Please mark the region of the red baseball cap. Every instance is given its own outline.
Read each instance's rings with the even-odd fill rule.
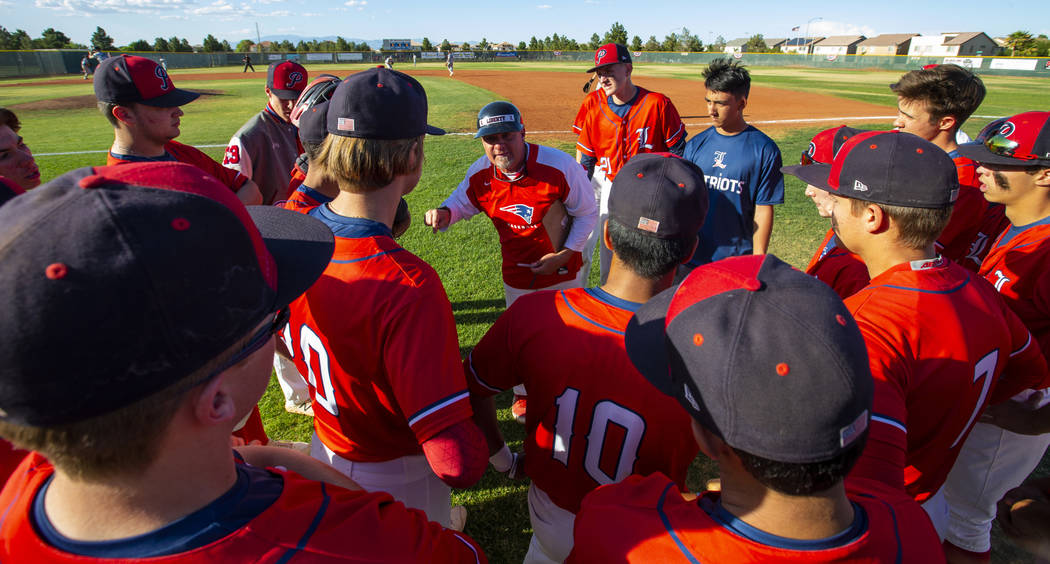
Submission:
[[[959,153],[980,163],[1020,166],[1050,166],[1050,112],[1040,111],[1031,111],[1009,117],[1002,122],[997,133],[988,137],[983,143],[965,144],[959,146]]]
[[[98,101],[116,104],[138,103],[156,107],[174,107],[184,105],[198,98],[200,94],[176,88],[164,68],[153,60],[143,57],[123,54],[105,59],[95,72],[94,89]]]
[[[846,140],[856,134],[865,131],[843,125],[821,131],[813,137],[808,147],[802,154],[800,161],[801,165],[820,164],[831,165],[834,155]]]
[[[596,51],[594,59],[594,67],[590,68],[586,72],[590,73],[601,67],[619,63],[631,63],[632,61],[630,53],[625,45],[614,43],[608,43],[603,45]]]
[[[308,72],[303,66],[295,62],[287,61],[271,63],[268,68],[267,85],[272,93],[279,98],[287,100],[292,99],[297,99],[308,84]]]

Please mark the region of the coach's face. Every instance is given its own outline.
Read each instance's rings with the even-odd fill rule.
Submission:
[[[520,131],[503,132],[481,137],[485,152],[489,160],[504,173],[516,173],[523,167],[526,155],[525,130]]]
[[[23,141],[22,137],[8,126],[3,124],[0,128],[0,175],[12,181],[25,190],[33,188],[40,184],[40,173],[30,150]]]

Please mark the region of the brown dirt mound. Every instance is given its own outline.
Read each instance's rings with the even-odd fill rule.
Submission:
[[[40,110],[69,110],[88,109],[96,107],[96,99],[94,95],[81,95],[68,97],[43,100],[13,105],[9,108],[15,111]],[[214,90],[193,90],[203,96],[208,96],[223,95],[224,91]]]

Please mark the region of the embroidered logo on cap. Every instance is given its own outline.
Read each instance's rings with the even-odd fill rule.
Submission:
[[[303,74],[297,71],[293,71],[287,75],[287,81],[285,85],[286,89],[294,89],[296,84],[304,81],[304,77]]]
[[[864,192],[868,191],[868,187],[865,184],[858,180],[855,180],[853,187],[854,191],[857,191]]]
[[[595,62],[597,63],[598,62],[605,57],[607,53],[605,49],[600,49],[602,50],[599,50],[595,57]]]
[[[688,384],[683,383],[684,395],[685,398],[688,402],[695,410],[699,411],[700,409],[698,404],[695,400],[689,388]]]
[[[167,90],[169,85],[169,80],[167,75],[165,71],[161,66],[156,66],[154,72],[155,75],[161,82],[160,90]]]
[[[654,233],[656,233],[658,230],[660,222],[655,220],[644,217],[640,217],[638,221],[637,227],[638,229]]]
[[[340,117],[337,121],[337,129],[341,131],[355,131],[355,120],[352,118],[344,118]]]
[[[1015,131],[1015,125],[1009,121],[1005,121],[1001,126],[999,130],[999,134],[1008,137]]]

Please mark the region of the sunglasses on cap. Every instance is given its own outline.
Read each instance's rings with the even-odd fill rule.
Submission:
[[[802,151],[800,159],[800,165],[809,165],[816,164],[821,165],[828,164],[814,159],[807,151]]]
[[[212,372],[207,379],[210,379],[247,358],[260,349],[267,343],[272,336],[277,334],[288,322],[290,318],[290,309],[286,307],[275,314],[271,323],[264,326],[256,333],[252,337],[238,352]]]
[[[1035,160],[1040,158],[1036,155],[1032,154],[1019,149],[1020,144],[1015,141],[1008,139],[1004,134],[997,134],[988,138],[984,143],[985,148],[990,152],[996,155],[1023,160]]]

